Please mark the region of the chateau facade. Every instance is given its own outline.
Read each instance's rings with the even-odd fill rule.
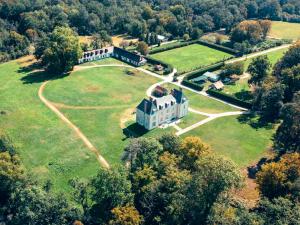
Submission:
[[[145,99],[137,106],[136,111],[136,122],[147,130],[151,130],[161,125],[169,123],[181,118],[188,114],[188,106],[189,102],[181,90],[173,89],[169,95],[154,99],[150,98],[149,100]]]

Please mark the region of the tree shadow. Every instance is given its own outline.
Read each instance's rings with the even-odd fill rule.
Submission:
[[[248,174],[248,178],[255,179],[256,177],[257,172],[260,171],[262,166],[267,163],[271,162],[271,160],[266,158],[267,157],[264,157],[262,158],[254,165],[247,167]]]
[[[249,101],[253,100],[253,97],[251,92],[252,91],[242,90],[241,91],[234,94],[236,98],[237,98],[244,101]]]
[[[44,71],[41,66],[37,63],[34,63],[30,65],[25,67],[21,67],[17,72],[21,74],[27,74],[20,79],[24,84],[26,84],[41,83],[45,81],[52,80],[60,79],[65,77],[69,75],[70,73],[57,74]]]
[[[127,137],[123,138],[123,141],[129,138],[137,138],[142,136],[149,132],[149,131],[137,123],[132,123],[134,124],[131,124],[125,128],[123,130],[123,134]]]
[[[252,112],[248,114],[243,114],[241,115],[237,118],[239,122],[243,124],[247,124],[251,126],[251,127],[255,129],[264,128],[269,130],[274,128],[274,124],[266,120],[262,117],[256,113],[254,112]]]

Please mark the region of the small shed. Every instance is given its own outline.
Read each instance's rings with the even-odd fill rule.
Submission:
[[[161,42],[169,41],[167,40],[169,39],[165,36],[161,35],[157,35],[157,39]]]
[[[213,82],[217,82],[220,78],[221,77],[217,74],[212,72],[207,72],[202,75],[205,76],[206,76],[209,81]]]
[[[218,90],[222,90],[224,87],[224,85],[222,81],[218,81],[214,83],[210,86],[212,89]]]
[[[157,65],[155,65],[154,69],[157,71],[161,71],[165,68],[161,65],[159,64]]]
[[[207,79],[207,77],[203,75],[198,77],[197,77],[193,79],[190,80],[194,82],[200,84],[206,83]]]

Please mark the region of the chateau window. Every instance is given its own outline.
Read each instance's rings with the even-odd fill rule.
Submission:
[[[105,53],[109,52],[108,51],[108,49],[105,49]]]
[[[156,126],[156,122],[153,122],[152,125],[152,127],[155,127]]]

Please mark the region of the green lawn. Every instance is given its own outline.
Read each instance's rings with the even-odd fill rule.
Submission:
[[[252,99],[249,86],[248,83],[249,78],[245,78],[247,79],[241,79],[234,84],[226,85],[225,86],[223,92],[233,95],[239,99],[244,100],[250,100]],[[287,50],[287,48],[283,49],[281,49],[273,52],[267,53],[267,55],[273,67],[282,57]],[[252,57],[251,59],[249,59],[245,60],[245,70],[246,70],[253,59]]]
[[[268,57],[273,67],[281,58],[282,58],[284,54],[288,49],[289,48],[283,48],[285,49],[280,49],[276,51],[271,52],[266,54]],[[250,58],[245,61],[245,69],[247,69],[249,65],[253,59],[254,58]]]
[[[298,40],[300,37],[300,24],[298,23],[292,23],[277,21],[272,21],[272,26],[271,31],[269,35],[271,37],[283,39],[287,39]]]
[[[183,129],[192,125],[198,122],[207,118],[206,116],[201,115],[191,112],[189,112],[187,116],[181,119],[179,124],[178,125],[179,127]]]
[[[128,139],[124,134],[122,129],[126,121],[134,119],[132,112],[138,104],[145,96],[147,88],[158,81],[158,79],[135,70],[118,67],[104,67],[100,68],[95,68],[78,71],[63,79],[53,81],[47,85],[44,94],[49,100],[71,106],[97,106],[97,109],[61,109],[70,120],[74,122],[100,151],[101,154],[107,159],[109,163],[115,164],[120,163],[121,156]],[[134,75],[128,75],[126,71],[133,71]]]
[[[239,122],[238,116],[234,116],[230,117],[225,117],[217,119],[195,129],[184,135],[184,136],[198,136],[205,142],[211,145],[214,151],[222,155],[231,159],[241,167],[244,167],[258,160],[265,154],[267,149],[271,144],[271,140],[274,130],[265,128],[258,128],[256,129],[247,124]]]
[[[163,61],[170,64],[175,67],[178,71],[180,73],[188,72],[196,69],[203,66],[209,65],[230,57],[231,55],[227,53],[217,50],[198,44],[194,44],[187,46],[170,50],[155,54],[150,56],[156,59]]]
[[[38,97],[38,91],[42,81],[47,78],[41,73],[31,73],[30,71],[22,70],[15,60],[8,63],[0,64],[0,78],[2,81],[0,88],[0,111],[4,111],[5,115],[0,115],[0,129],[8,135],[17,149],[23,163],[26,168],[32,175],[35,178],[42,182],[50,179],[53,184],[54,190],[58,190],[68,192],[68,180],[74,177],[86,177],[93,176],[99,167],[94,155],[84,146],[82,142],[65,123],[58,119],[56,115],[43,104]]]

